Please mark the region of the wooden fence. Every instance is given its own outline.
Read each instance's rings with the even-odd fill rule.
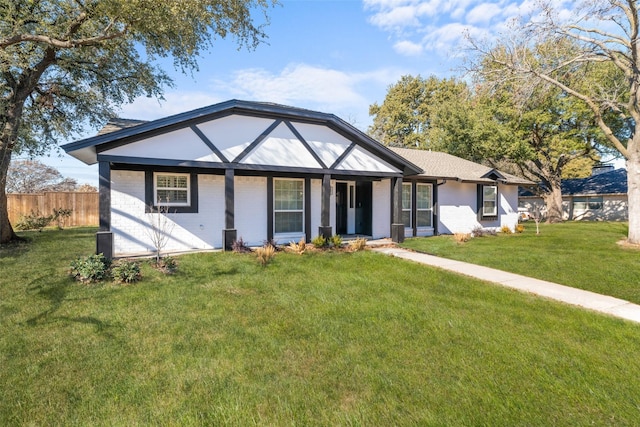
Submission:
[[[45,193],[23,194],[7,194],[8,211],[11,224],[15,225],[23,215],[27,215],[32,212],[36,212],[43,216],[52,214],[54,209],[64,208],[72,210],[71,216],[64,221],[63,227],[76,226],[99,226],[99,196],[97,192],[47,192]]]

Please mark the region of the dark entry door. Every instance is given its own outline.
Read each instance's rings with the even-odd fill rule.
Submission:
[[[341,235],[347,234],[348,220],[348,187],[347,183],[338,182],[336,185],[336,234]]]
[[[372,182],[356,182],[356,195],[355,230],[356,234],[371,236],[372,234]]]

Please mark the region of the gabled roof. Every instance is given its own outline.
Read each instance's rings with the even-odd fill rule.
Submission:
[[[470,161],[446,153],[440,152],[402,148],[390,147],[393,151],[402,156],[423,169],[423,172],[418,176],[436,179],[456,180],[463,182],[492,183],[496,181],[511,185],[530,185],[535,184],[528,180]]]
[[[371,153],[402,171],[406,175],[412,175],[422,172],[420,168],[401,156],[397,154],[345,121],[334,115],[300,108],[285,106],[277,104],[236,100],[232,100],[148,122],[122,119],[113,120],[95,136],[61,146],[66,152],[88,164],[92,164],[98,162],[98,153],[109,147],[120,146],[174,131],[187,128],[213,120],[232,115],[238,115],[265,118],[326,126]]]

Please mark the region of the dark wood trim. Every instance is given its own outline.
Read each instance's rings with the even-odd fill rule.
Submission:
[[[417,236],[417,183],[415,180],[411,182],[411,209],[412,231],[413,237]]]
[[[331,196],[331,175],[325,174],[322,181],[321,202],[321,227],[331,227],[330,220]]]
[[[227,169],[225,172],[225,226],[226,229],[235,229],[235,200],[234,177],[234,169]]]
[[[274,237],[274,193],[273,176],[268,176],[267,179],[267,238],[270,242]]]
[[[171,206],[167,207],[169,213],[198,213],[198,175],[195,173],[190,173],[190,206]],[[157,208],[155,203],[154,186],[154,177],[153,179],[154,172],[163,172],[165,171],[145,170],[145,213],[157,212]],[[182,172],[174,172],[178,174]]]
[[[438,195],[438,190],[439,186],[437,182],[432,184],[432,219],[434,232],[434,236],[438,235],[439,210]]]
[[[357,145],[355,142],[352,142],[350,146],[338,157],[330,167],[330,169],[335,169],[350,153],[354,150]]]
[[[274,130],[282,123],[282,119],[277,119],[250,144],[234,159],[233,158],[233,163],[238,163],[242,160],[255,148]]]
[[[310,242],[312,238],[311,233],[312,214],[311,205],[311,178],[307,177],[304,180],[304,216],[305,214],[304,222],[305,234],[306,242]]]
[[[328,167],[326,165],[319,156],[308,143],[304,138],[292,124],[292,123],[287,120],[283,121],[286,125],[299,140],[318,163],[324,170]]]
[[[111,168],[109,162],[100,162],[99,165],[99,231],[103,232],[106,231],[110,231],[111,215]]]
[[[228,159],[224,155],[209,139],[196,125],[189,126],[193,132],[203,141],[222,162],[229,163]]]

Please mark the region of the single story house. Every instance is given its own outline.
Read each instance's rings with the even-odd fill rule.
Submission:
[[[628,221],[627,176],[627,169],[613,169],[613,166],[600,166],[594,169],[591,177],[575,179],[566,179],[561,182],[563,217],[566,220]],[[528,189],[522,187],[519,192],[519,207],[523,210],[546,209],[543,199]]]
[[[492,169],[445,154],[403,149],[389,149],[335,115],[268,103],[233,100],[148,122],[118,119],[112,121],[96,136],[64,145],[66,152],[88,164],[99,163],[100,229],[97,235],[97,252],[112,257],[155,252],[153,230],[160,214],[172,224],[163,231],[169,234],[164,251],[176,252],[220,248],[229,249],[234,241],[241,238],[248,245],[261,245],[268,240],[286,243],[302,239],[309,241],[318,235],[354,235],[402,241],[405,236],[421,236],[470,230],[476,227],[514,227],[517,221],[517,186],[528,182]]]

